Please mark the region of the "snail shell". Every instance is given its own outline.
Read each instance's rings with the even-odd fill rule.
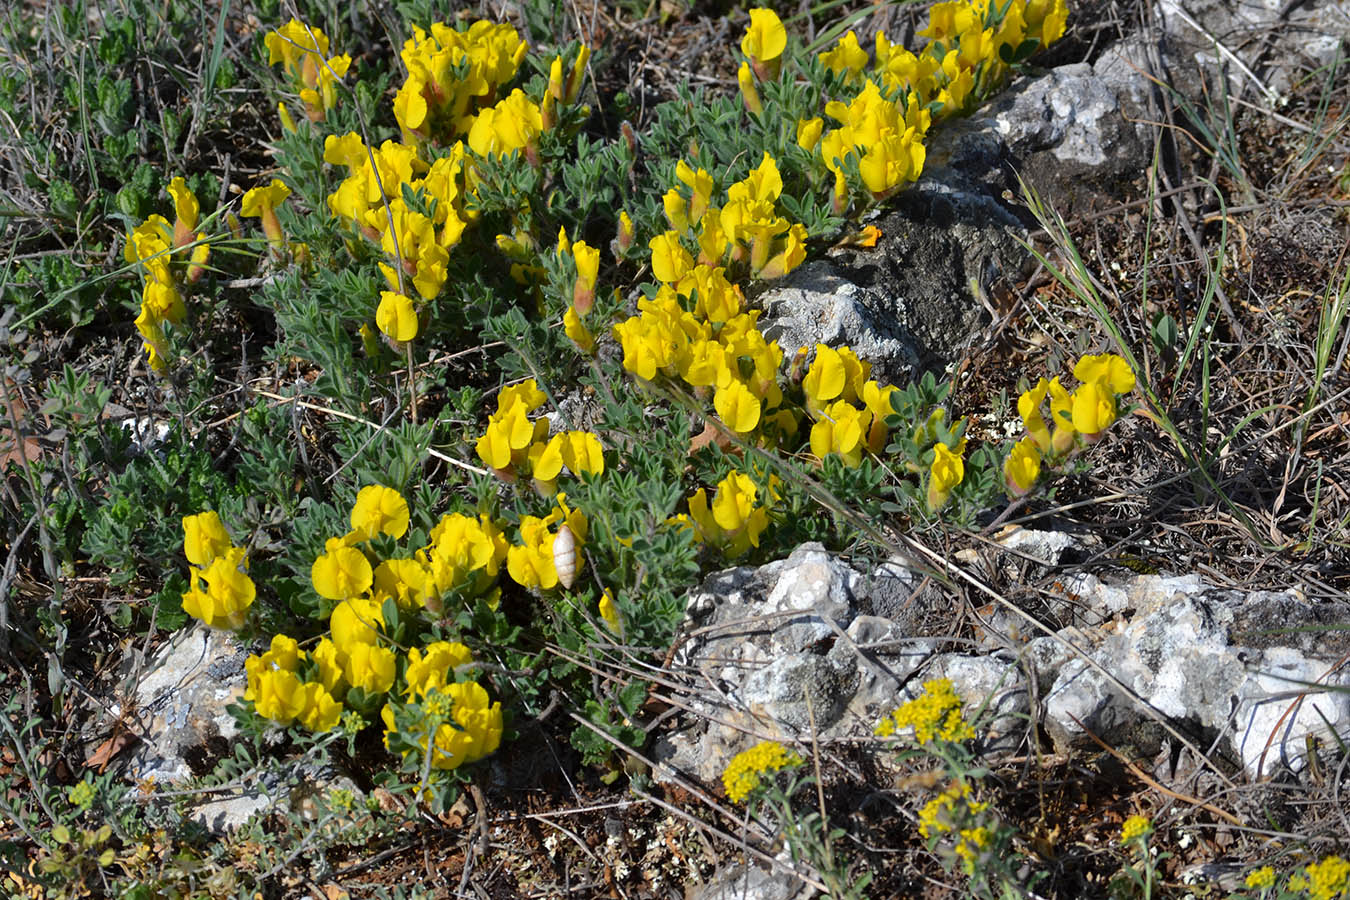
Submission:
[[[575,537],[569,526],[564,523],[559,528],[552,545],[552,556],[559,582],[564,588],[569,589],[574,585],[578,568],[578,557]]]

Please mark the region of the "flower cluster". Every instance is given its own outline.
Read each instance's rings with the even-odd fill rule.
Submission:
[[[473,215],[465,210],[465,148],[460,142],[429,165],[420,158],[416,147],[386,140],[379,148],[368,148],[356,131],[342,136],[330,135],[325,139],[324,162],[346,167],[349,175],[327,199],[331,212],[352,225],[367,238],[379,244],[388,260],[379,264],[390,289],[382,292],[375,318],[378,328],[393,341],[404,342],[414,339],[419,331],[419,311],[413,295],[426,302],[438,296],[447,279],[450,250],[459,242]]]
[[[722,777],[727,796],[732,802],[742,802],[750,793],[758,788],[763,777],[787,768],[794,768],[802,763],[801,756],[776,742],[764,741],[738,754],[728,763]]]
[[[212,628],[235,629],[243,625],[248,610],[256,598],[256,587],[247,573],[246,548],[235,546],[216,511],[208,511],[182,518],[184,537],[184,554],[190,564],[189,575],[190,588],[181,598],[184,611]]]
[[[1048,381],[1043,378],[1034,387],[1020,395],[1017,406],[1028,435],[1014,446],[1005,463],[1004,472],[1005,485],[1014,496],[1024,495],[1034,486],[1041,472],[1043,460],[1056,462],[1066,457],[1079,443],[1091,446],[1118,417],[1119,397],[1135,389],[1135,377],[1125,360],[1113,354],[1083,356],[1074,367],[1074,375],[1082,384],[1071,394],[1060,383],[1058,376]],[[1050,403],[1050,426],[1041,412],[1048,395]]]
[[[567,431],[550,435],[550,420],[545,415],[533,420],[528,417],[547,400],[533,378],[505,388],[499,392],[497,410],[489,419],[484,433],[477,441],[476,450],[480,459],[505,481],[513,481],[521,474],[528,473],[542,496],[552,496],[557,490],[557,482],[564,467],[576,477],[585,474],[598,476],[604,473],[603,448],[597,435],[588,431]]]
[[[926,804],[919,813],[919,830],[922,837],[934,844],[946,835],[955,840],[954,852],[966,874],[973,876],[979,869],[980,856],[988,850],[996,836],[988,821],[992,815],[988,802],[973,800],[971,785],[963,781],[952,785]]]
[[[871,369],[870,363],[859,359],[848,346],[835,349],[817,343],[814,358],[801,383],[807,412],[815,421],[809,434],[812,454],[821,459],[831,453],[837,454],[849,466],[858,466],[864,450],[879,454],[885,447],[888,433],[885,420],[892,412],[891,396],[896,389],[868,379]]]
[[[1248,872],[1244,881],[1244,887],[1250,890],[1266,891],[1274,886],[1276,879],[1275,870],[1270,866],[1264,866]]]
[[[371,542],[382,536],[398,540],[409,532],[411,517],[407,503],[398,492],[376,484],[361,489],[350,513],[350,532],[330,539],[310,570],[315,593],[335,603],[329,616],[327,632],[308,653],[286,634],[275,635],[269,652],[246,660],[249,681],[245,697],[260,715],[283,725],[295,722],[314,732],[336,728],[346,707],[372,712],[384,696],[385,743],[407,755],[415,749],[432,753],[431,766],[447,770],[490,754],[500,744],[502,725],[500,702],[490,702],[485,687],[457,678],[473,662],[470,650],[459,642],[437,641],[401,653],[389,628],[396,611],[414,612],[423,608],[439,614],[445,592],[456,589],[466,596],[481,595],[493,585],[509,550],[504,536],[491,519],[445,514],[430,533],[428,544],[407,557],[376,558]],[[419,734],[414,722],[435,723],[409,744],[408,733]],[[402,676],[402,700],[388,699]]]
[[[267,34],[263,39],[269,55],[269,65],[281,64],[297,88],[307,116],[313,122],[323,122],[326,113],[336,103],[336,86],[346,74],[352,59],[346,54],[328,57],[329,40],[323,31],[292,18],[287,24]],[[283,102],[278,104],[279,115],[283,126],[289,131],[295,131],[294,120]]]
[[[521,543],[509,547],[507,558],[508,573],[515,582],[530,590],[551,590],[561,585],[565,588],[570,588],[576,576],[577,555],[588,533],[588,520],[584,513],[567,505],[565,493],[558,493],[554,499],[555,507],[547,517],[523,516],[518,527]]]
[[[756,505],[759,495],[759,489],[750,477],[740,472],[732,472],[719,482],[710,505],[704,488],[700,488],[688,499],[689,515],[680,514],[670,519],[668,523],[693,530],[695,541],[719,548],[726,557],[732,558],[742,555],[753,546],[758,548],[760,536],[769,524],[769,509],[778,498],[777,477],[770,476],[767,503]]]
[[[324,663],[316,650],[312,661],[318,664],[317,680],[306,680],[301,673],[301,665],[310,661],[310,655],[300,649],[297,641],[283,633],[273,637],[268,651],[260,655],[251,655],[245,662],[247,681],[244,699],[253,703],[257,714],[284,726],[296,722],[312,732],[322,732],[337,727],[345,708],[331,693],[338,688],[337,679],[331,676],[325,679]]]
[[[140,311],[134,323],[141,336],[151,369],[160,375],[168,370],[170,354],[165,329],[165,324],[180,325],[187,315],[182,290],[199,280],[204,273],[210,250],[206,234],[197,232],[200,215],[199,203],[182,177],[175,177],[167,188],[173,200],[176,219],[171,225],[162,215],[152,215],[128,234],[124,255],[127,262],[140,265],[143,277]]]
[[[963,716],[963,701],[956,693],[949,678],[925,681],[923,693],[897,708],[876,726],[875,733],[881,736],[889,736],[908,728],[913,728],[915,742],[922,745],[935,741],[958,742],[973,738],[974,732]]]
[[[1297,874],[1291,877],[1288,885],[1291,890],[1305,891],[1311,900],[1339,900],[1350,894],[1350,862],[1338,856],[1329,856],[1317,863],[1308,865],[1302,874]]]
[[[1148,817],[1140,815],[1132,815],[1126,819],[1122,826],[1120,840],[1121,845],[1128,845],[1147,838],[1153,831],[1153,826],[1151,821]]]
[[[459,31],[443,23],[433,23],[428,31],[414,25],[413,36],[404,43],[401,57],[408,74],[394,100],[394,111],[405,144],[414,145],[430,138],[445,143],[470,133],[480,112],[492,106],[499,88],[513,78],[528,49],[514,28],[508,25],[476,21],[465,31]],[[533,119],[538,119],[537,107]]]
[[[925,137],[933,121],[969,111],[978,100],[1005,82],[1010,66],[1062,36],[1067,18],[1066,0],[1012,0],[1008,4],[984,0],[955,0],[934,5],[927,28],[918,33],[928,41],[917,55],[891,42],[884,33],[878,33],[870,71],[868,53],[860,45],[855,32],[849,30],[833,48],[820,54],[820,62],[850,94],[827,102],[823,114],[838,124],[827,131],[824,116],[797,121],[797,143],[834,180],[833,199],[836,214],[848,210],[854,186],[860,184],[874,203],[918,179],[926,160]],[[787,46],[787,31],[773,10],[758,8],[750,11],[750,23],[740,45],[744,58],[737,77],[745,105],[753,115],[764,116],[762,85],[783,78],[782,60]]]
[[[448,770],[481,759],[497,750],[504,732],[500,701],[491,701],[486,690],[478,682],[456,680],[459,671],[472,665],[472,656],[468,648],[457,642],[437,641],[420,650],[415,647],[409,650],[405,676],[405,704],[385,703],[380,712],[385,728],[385,746],[393,750],[396,744],[406,759],[411,753],[410,743],[423,755],[431,753],[429,763],[433,769]]]
[[[806,228],[799,223],[791,223],[776,211],[784,187],[776,161],[766,150],[759,165],[743,179],[728,186],[725,201],[721,206],[713,205],[714,178],[704,169],[695,170],[681,159],[674,172],[682,187],[671,187],[662,198],[669,229],[651,242],[653,272],[661,282],[673,285],[683,282],[696,259],[684,245],[686,239],[698,248],[697,263],[709,266],[746,264],[751,275],[769,280],[785,275],[805,260]]]

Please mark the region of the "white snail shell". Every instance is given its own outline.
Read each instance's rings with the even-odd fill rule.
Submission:
[[[561,524],[552,544],[552,553],[555,569],[560,583],[564,588],[569,589],[574,585],[578,568],[578,557],[575,537],[568,524]]]

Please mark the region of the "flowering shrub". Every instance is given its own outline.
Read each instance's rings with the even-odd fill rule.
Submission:
[[[752,10],[738,78],[747,110],[696,116],[702,139],[682,138],[660,115],[645,142],[665,149],[652,189],[632,192],[638,136],[596,148],[583,132],[585,45],[538,57],[511,25],[415,26],[400,52],[405,76],[389,108],[398,136],[380,140],[346,98],[361,100],[362,72],[324,33],[294,19],[262,40],[305,115],[292,115],[283,96],[278,174],[243,194],[239,215],[258,219],[272,276],[257,298],[273,309],[281,336],[274,353],[319,356],[319,389],[358,415],[401,365],[413,424],[383,465],[358,464],[360,484],[345,527],[326,514],[300,518],[285,557],[293,582],[256,587],[215,511],[184,519],[184,549],[193,567],[183,610],[215,628],[263,626],[256,597],[284,594],[303,631],[272,629],[271,649],[250,659],[247,701],[261,718],[319,733],[380,717],[387,747],[414,768],[450,771],[495,751],[505,730],[504,704],[540,688],[483,675],[474,647],[518,654],[520,627],[502,612],[502,597],[530,598],[531,627],[567,647],[622,638],[667,642],[697,549],[711,562],[763,550],[779,525],[799,534],[806,497],[779,462],[794,458],[813,464],[824,481],[891,497],[916,520],[970,516],[994,500],[995,447],[966,454],[966,419],[950,417],[945,388],[930,379],[902,388],[871,379],[871,365],[845,346],[781,347],[762,332],[741,282],[781,278],[806,261],[810,241],[921,177],[927,131],[992,91],[1029,52],[1062,33],[1063,4],[939,4],[917,55],[880,36],[871,58],[851,32],[820,56],[807,57],[771,10]],[[1061,411],[1057,380],[1047,384],[1056,431],[1043,448],[1029,399],[1025,441],[1004,462],[1009,491],[1026,493],[1046,469],[1103,433],[1133,377],[1110,357],[1087,357],[1074,372],[1083,384]],[[152,220],[132,233],[127,256],[142,264],[155,323],[183,321],[180,289],[200,277],[207,257],[194,203],[179,179],[172,188],[180,221]],[[482,422],[473,389],[438,412],[418,398],[429,387],[420,370],[471,335],[504,345],[495,407]],[[673,425],[658,438],[641,419],[654,397],[680,395],[708,427],[692,442]],[[960,706],[902,708],[888,722],[946,742],[962,738]],[[563,384],[580,383],[604,402],[585,428],[541,412]],[[435,433],[467,476],[462,490],[418,483],[416,471]],[[446,490],[451,509],[433,523],[424,517]],[[611,726],[635,712],[636,696],[626,696]],[[157,370],[168,347],[146,337]],[[420,511],[392,486],[414,485]],[[345,437],[355,460],[369,442]],[[883,487],[878,475],[894,465],[895,481]],[[172,257],[196,240],[191,259]],[[482,469],[462,459],[468,444]]]

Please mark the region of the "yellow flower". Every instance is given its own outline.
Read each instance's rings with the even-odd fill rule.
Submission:
[[[323,598],[335,600],[347,600],[358,596],[368,590],[373,582],[373,571],[369,561],[361,551],[346,544],[342,538],[330,538],[326,543],[325,552],[316,559],[312,566],[311,577],[315,591]]]
[[[648,243],[652,253],[651,262],[653,274],[659,281],[673,285],[679,282],[694,266],[692,255],[681,245],[678,233],[672,230],[656,236]]]
[[[563,325],[565,334],[582,352],[591,353],[595,346],[595,336],[582,322],[577,310],[574,306],[569,306],[564,314]]]
[[[1135,375],[1123,358],[1114,354],[1102,354],[1083,356],[1075,366],[1073,375],[1081,382],[1086,383],[1103,382],[1116,394],[1125,394],[1133,390],[1136,382]]]
[[[173,178],[167,189],[173,199],[176,217],[174,228],[174,247],[180,247],[190,242],[197,229],[200,212],[200,206],[195,196],[187,186],[184,178],[180,177]]]
[[[471,651],[464,644],[456,642],[436,641],[419,650],[415,646],[408,651],[408,664],[405,675],[407,685],[406,696],[410,699],[424,697],[433,690],[442,691],[450,684],[455,682],[456,668],[473,663]]]
[[[1088,442],[1095,440],[1116,418],[1116,413],[1114,396],[1104,382],[1092,382],[1081,385],[1074,393],[1072,399],[1072,421],[1074,429],[1082,434]]]
[[[1018,410],[1028,434],[1043,454],[1051,450],[1051,437],[1049,429],[1041,414],[1040,410],[1049,389],[1049,383],[1042,377],[1034,388],[1020,394],[1018,402]]]
[[[336,694],[345,683],[340,657],[341,653],[333,640],[325,636],[318,643],[310,655],[319,667],[319,681],[328,692]]]
[[[757,117],[763,113],[763,104],[755,82],[750,63],[743,61],[738,68],[737,77],[738,85],[746,110]]]
[[[874,731],[881,736],[890,736],[903,729],[912,728],[916,742],[922,745],[935,741],[960,742],[974,737],[974,732],[963,716],[963,701],[956,693],[950,679],[942,678],[925,681],[923,693],[899,707],[877,725]]]
[[[761,412],[760,400],[740,381],[732,380],[716,391],[714,398],[714,406],[723,423],[737,434],[744,435],[753,431],[759,423]]]
[[[1310,900],[1336,900],[1350,894],[1350,862],[1334,855],[1327,857],[1318,863],[1307,866],[1303,877],[1306,891]],[[1292,878],[1289,887],[1294,887]]]
[[[1034,486],[1040,474],[1041,458],[1037,443],[1032,437],[1025,437],[1014,446],[1005,461],[1004,468],[1005,485],[1010,493],[1015,497],[1024,495]]]
[[[240,215],[244,217],[259,217],[265,234],[273,245],[278,245],[284,242],[284,237],[276,212],[277,207],[290,195],[290,189],[278,179],[273,179],[268,186],[254,188],[245,193],[242,199]]]
[[[1247,873],[1244,885],[1248,890],[1267,890],[1275,885],[1275,873],[1272,867],[1265,866]]]
[[[756,75],[762,79],[777,77],[781,57],[786,48],[787,38],[786,29],[776,13],[772,9],[762,8],[750,9],[750,23],[740,45],[741,51],[755,66]]]
[[[382,291],[376,314],[376,324],[380,331],[395,341],[402,342],[413,340],[417,335],[419,328],[419,320],[417,310],[411,299],[406,295],[392,291]]]
[[[820,59],[827,69],[837,75],[846,75],[846,80],[851,83],[859,77],[868,62],[868,55],[860,46],[854,30],[849,30],[838,42],[833,50],[820,54]]]
[[[337,658],[343,658],[355,644],[376,644],[379,639],[376,627],[384,624],[382,605],[372,598],[357,596],[343,601],[335,607],[330,615],[329,625],[333,643],[337,646]]]
[[[392,649],[371,643],[358,642],[345,645],[345,657],[343,661],[343,670],[345,679],[352,687],[361,689],[370,695],[386,692],[393,685],[396,669],[396,656]]]
[[[777,772],[785,768],[793,768],[801,764],[801,757],[777,742],[767,741],[739,753],[730,762],[724,771],[722,778],[728,799],[734,802],[741,802],[753,791],[759,787],[763,777]]]
[[[814,153],[817,146],[819,145],[823,129],[823,119],[817,116],[816,118],[799,120],[797,126],[796,139],[799,146],[808,153]]]
[[[871,416],[866,410],[859,410],[844,399],[830,404],[820,412],[820,419],[813,425],[810,435],[811,452],[820,459],[831,453],[837,453],[848,467],[856,466],[860,463]]]
[[[1153,830],[1152,824],[1148,816],[1134,815],[1127,818],[1122,825],[1120,843],[1126,845],[1142,840],[1146,840]]]
[[[934,458],[930,467],[930,475],[927,496],[927,504],[930,512],[936,511],[946,504],[951,492],[964,479],[964,464],[959,451],[954,452],[943,443],[936,443],[934,447]]]
[[[610,631],[619,638],[623,637],[624,631],[621,617],[614,600],[613,594],[609,589],[605,589],[599,601],[598,611],[602,619]]]
[[[244,563],[244,548],[229,547],[202,569],[192,568],[190,575],[191,586],[189,592],[182,595],[183,611],[213,628],[234,629],[243,625],[248,610],[256,598],[256,588],[253,582],[240,568]]]
[[[439,695],[450,700],[449,723],[437,726],[433,743],[425,733],[418,736],[403,734],[421,746],[423,752],[431,752],[430,765],[441,770],[454,769],[465,763],[473,762],[497,751],[504,730],[500,702],[491,702],[486,690],[475,682],[460,682],[446,685]],[[392,708],[386,704],[381,714],[386,727],[386,744],[390,735],[399,731],[396,716]],[[444,701],[427,698],[434,710]]]
[[[407,532],[410,521],[410,514],[407,502],[398,492],[385,486],[376,484],[363,487],[358,494],[351,512],[350,520],[353,531],[369,539],[378,534],[386,534],[394,538],[400,538]]]
[[[381,562],[375,567],[373,575],[373,588],[377,597],[392,597],[401,608],[410,609],[424,607],[431,598],[434,587],[430,573],[420,560],[413,558],[391,558]]]
[[[847,374],[844,362],[838,351],[823,344],[817,344],[815,357],[803,380],[802,385],[809,410],[817,410],[822,408],[830,401],[842,395],[847,383]]]
[[[518,88],[494,106],[483,110],[472,123],[466,141],[472,150],[482,156],[510,154],[515,151],[526,151],[533,148],[543,128],[542,109]]]
[[[590,247],[583,241],[577,241],[572,248],[572,254],[575,260],[578,272],[573,291],[573,307],[579,315],[586,315],[593,305],[595,288],[598,275],[599,249]]]
[[[209,566],[216,558],[224,554],[232,542],[219,517],[215,511],[208,510],[195,515],[183,517],[182,522],[184,533],[184,553],[189,563],[201,567]]]
[[[257,713],[261,716],[283,725],[288,725],[305,710],[307,700],[303,684],[293,672],[275,669],[268,669],[259,673],[256,690],[252,698]]]
[[[301,685],[301,694],[303,705],[297,716],[300,722],[307,730],[317,733],[328,731],[337,726],[344,711],[343,705],[332,697],[322,684],[313,682]]]

